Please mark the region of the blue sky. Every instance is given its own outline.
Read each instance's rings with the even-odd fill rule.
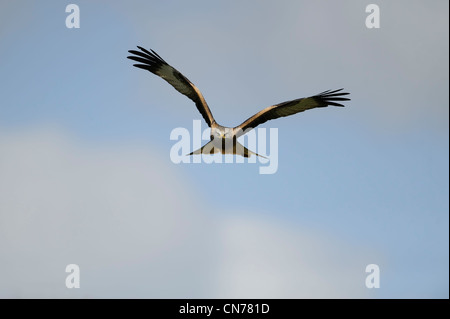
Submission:
[[[289,297],[448,298],[449,148],[448,2],[444,1],[380,1],[381,29],[366,29],[365,3],[358,1],[295,1],[161,2],[132,1],[127,3],[78,1],[81,13],[81,29],[65,28],[65,3],[54,4],[20,0],[0,4],[0,74],[1,89],[0,118],[2,193],[0,197],[1,232],[4,238],[0,250],[5,267],[1,297],[55,296],[72,297]],[[343,108],[318,109],[263,124],[267,128],[279,128],[279,163],[276,175],[258,175],[258,164],[173,164],[170,160],[170,132],[177,127],[192,128],[192,120],[201,118],[193,103],[156,76],[133,67],[126,55],[137,45],[153,49],[196,84],[203,93],[218,123],[232,127],[268,105],[344,86],[353,99]],[[84,264],[85,286],[78,293],[59,288],[58,269],[78,258]],[[37,282],[19,272],[31,259],[33,243],[42,249],[42,258],[33,257],[43,274]],[[373,263],[380,265],[382,288],[375,290],[364,288],[365,265]],[[178,268],[172,265],[187,250],[174,243],[179,238],[205,257],[185,259],[186,267]],[[167,225],[172,231],[152,236],[145,231],[146,222]],[[107,239],[99,248],[107,251],[103,259],[88,251],[100,237]],[[120,232],[133,247],[133,233],[140,242],[138,251],[122,245],[114,231]],[[113,290],[106,282],[100,269],[108,269],[119,281]],[[178,275],[194,279],[184,282],[166,273],[171,266]],[[40,220],[39,232],[24,220]],[[46,245],[58,241],[71,243],[63,247]],[[43,282],[52,283],[45,292],[39,290]],[[64,175],[72,182],[60,188]],[[145,264],[153,270],[147,279]],[[8,231],[9,225],[16,225],[17,232]],[[66,251],[55,260],[55,251]],[[127,278],[131,271],[140,280]],[[54,174],[54,183],[45,181]],[[70,221],[81,219],[75,227]],[[41,231],[51,237],[42,239]]]

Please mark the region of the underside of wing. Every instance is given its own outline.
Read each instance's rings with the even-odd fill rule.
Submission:
[[[211,112],[203,96],[198,88],[183,75],[160,57],[155,51],[151,50],[149,51],[139,46],[137,47],[142,51],[132,50],[127,51],[134,55],[126,57],[140,63],[133,66],[147,70],[167,81],[170,84],[179,92],[185,95],[195,103],[198,110],[201,114],[209,127],[215,122]]]
[[[251,117],[235,128],[239,137],[249,130],[267,121],[281,117],[289,116],[310,109],[329,106],[329,105],[342,107],[345,106],[339,102],[351,100],[349,98],[341,97],[349,94],[350,93],[340,92],[344,89],[334,90],[335,91],[328,90],[314,96],[283,102],[279,104],[268,107],[259,112]]]

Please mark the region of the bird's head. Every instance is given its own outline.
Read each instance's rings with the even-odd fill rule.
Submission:
[[[225,139],[232,138],[232,128],[221,127],[217,127],[217,128],[212,129],[211,133],[211,137],[215,139]]]
[[[222,138],[228,139],[233,137],[233,132],[232,128],[225,128],[223,133]]]

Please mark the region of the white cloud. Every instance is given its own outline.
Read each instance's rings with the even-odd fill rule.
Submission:
[[[20,133],[4,133],[0,135],[0,297],[66,297],[70,298],[89,297],[169,297],[173,298],[196,297],[351,297],[364,296],[364,258],[357,255],[361,252],[343,243],[323,239],[324,235],[269,220],[265,217],[243,213],[225,217],[208,210],[207,194],[196,194],[187,180],[175,174],[171,164],[163,160],[158,153],[138,147],[93,145],[83,145],[55,131],[34,130]],[[73,262],[81,267],[81,288],[69,290],[65,286],[65,266]]]
[[[224,221],[221,229],[222,249],[224,253],[220,257],[219,296],[226,298],[356,298],[368,296],[368,292],[364,285],[365,276],[364,269],[369,257],[360,248],[352,247],[335,239],[327,238],[326,234],[312,231],[298,225],[287,225],[278,221],[256,216],[243,215],[244,217],[235,216]]]

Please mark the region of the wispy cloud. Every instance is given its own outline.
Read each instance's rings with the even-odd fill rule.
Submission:
[[[274,221],[247,211],[228,213],[196,192],[152,151],[144,147],[84,145],[54,130],[31,130],[27,132],[5,133],[0,136],[2,155],[0,159],[0,256],[2,268],[0,275],[0,297],[249,297],[332,297],[365,296],[364,279],[364,258],[361,250],[343,243],[327,240],[325,235]],[[81,288],[69,290],[65,286],[65,266],[73,262],[81,267]]]

